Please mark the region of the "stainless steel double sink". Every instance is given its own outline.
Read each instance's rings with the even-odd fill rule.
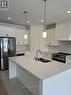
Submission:
[[[52,61],[47,59],[41,58],[36,58],[35,56],[35,60],[38,61],[45,63],[50,62]]]

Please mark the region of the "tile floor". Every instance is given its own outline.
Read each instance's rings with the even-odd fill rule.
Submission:
[[[8,75],[8,71],[0,71],[0,95],[33,95],[27,90],[29,89],[26,89],[22,83],[16,78],[9,80]]]

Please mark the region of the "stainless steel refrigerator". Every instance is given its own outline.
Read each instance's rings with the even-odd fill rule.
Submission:
[[[15,56],[16,54],[16,39],[13,37],[0,37],[0,70],[6,70],[10,67],[7,66],[9,66],[9,62],[8,57]]]

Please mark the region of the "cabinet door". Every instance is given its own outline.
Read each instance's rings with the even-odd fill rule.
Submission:
[[[51,28],[53,29],[48,29],[47,32],[47,39],[48,45],[58,45],[58,43],[55,39],[55,28]]]
[[[56,28],[56,40],[69,40],[71,30],[71,26],[68,24],[64,23],[64,24],[57,25]]]
[[[7,27],[9,26],[0,26],[0,36],[4,36],[4,37],[8,36],[9,37],[15,37],[15,28],[13,27],[9,27],[11,26]]]
[[[16,35],[15,27],[6,27],[7,31],[6,32],[6,37],[8,35],[10,37],[15,37]]]
[[[24,43],[24,30],[22,29],[16,28],[16,45],[23,45]]]
[[[27,45],[28,43],[28,38],[26,39],[24,39],[25,30],[23,29],[21,29],[17,28],[16,31],[16,44],[19,45]],[[28,37],[28,31],[26,31],[27,35]]]

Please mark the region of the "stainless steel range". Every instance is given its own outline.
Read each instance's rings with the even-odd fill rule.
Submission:
[[[59,52],[57,53],[53,53],[52,55],[52,59],[58,61],[65,63],[67,63],[67,60],[65,60],[69,58],[67,57],[71,57],[71,54]]]

